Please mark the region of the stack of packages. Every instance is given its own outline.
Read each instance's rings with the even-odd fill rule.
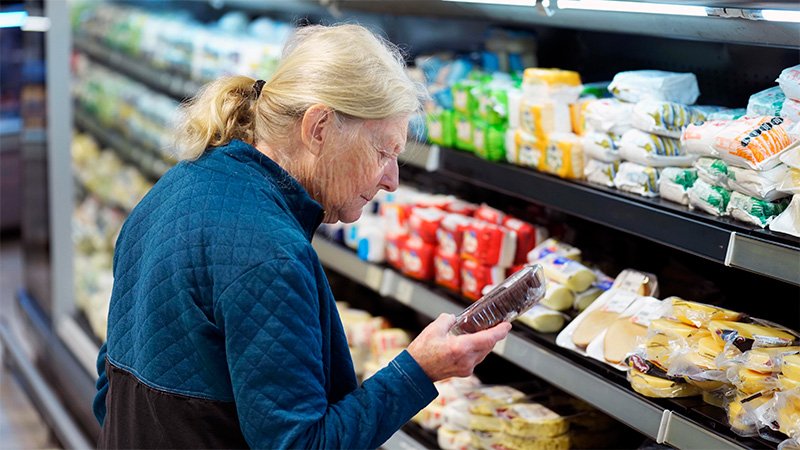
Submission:
[[[511,163],[553,174],[563,178],[582,179],[584,171],[584,156],[581,141],[576,132],[582,132],[582,128],[572,111],[580,108],[578,100],[583,89],[578,72],[554,69],[528,68],[524,73],[521,92],[509,92],[509,110],[513,112],[509,119],[510,127],[506,137],[507,161]]]
[[[597,271],[590,270],[580,262],[581,250],[552,238],[551,237],[528,253],[528,262],[541,264],[548,279],[547,290],[544,298],[530,310],[520,316],[518,320],[537,331],[545,333],[553,333],[561,330],[570,317],[567,313],[575,314],[583,311],[588,307],[604,292],[610,288],[614,280]]]
[[[366,311],[350,308],[348,304],[343,302],[337,302],[337,308],[343,324],[355,370],[357,376],[363,379],[367,379],[386,365],[408,346],[411,339],[407,331],[397,328],[390,328],[387,320],[382,317],[374,317]]]

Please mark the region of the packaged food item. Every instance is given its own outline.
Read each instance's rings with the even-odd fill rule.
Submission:
[[[443,251],[439,247],[434,258],[435,278],[436,284],[457,292],[461,291],[461,259],[458,254],[451,254]]]
[[[457,112],[467,116],[471,116],[476,115],[478,107],[478,101],[477,97],[479,84],[478,80],[466,79],[462,79],[452,85],[453,105],[454,110]]]
[[[790,168],[785,174],[780,183],[777,187],[776,190],[780,193],[790,194],[795,195],[800,194],[800,169]]]
[[[462,295],[471,300],[476,300],[480,298],[485,287],[497,285],[505,278],[506,269],[498,266],[486,266],[472,260],[466,259],[461,260],[461,291]]]
[[[471,430],[471,442],[472,448],[485,449],[489,449],[499,444],[500,440],[501,432],[495,430],[489,431],[483,431]]]
[[[713,140],[713,148],[718,153],[720,158],[732,165],[758,170],[768,170],[779,163],[779,154],[792,144],[793,140],[787,132],[784,118],[775,116],[760,116],[756,117],[749,117],[733,121],[719,131]]]
[[[574,301],[572,306],[576,311],[581,312],[590,306],[605,290],[597,287],[593,284],[593,286],[582,292],[576,293],[574,295]]]
[[[733,121],[731,120],[709,120],[702,122],[689,124],[683,131],[681,135],[681,144],[688,154],[693,154],[702,156],[719,157],[719,152],[715,149],[714,144],[715,139],[718,134]]]
[[[457,334],[467,334],[490,328],[503,321],[510,321],[540,301],[546,292],[546,282],[542,268],[537,265],[531,265],[512,275],[475,303],[469,307],[458,316],[450,332]]]
[[[777,450],[800,450],[800,437],[796,438],[789,438],[785,440],[778,444]]]
[[[587,132],[581,139],[582,144],[587,158],[591,158],[599,161],[608,162],[620,161],[619,150],[619,141],[621,136],[610,133],[592,132]]]
[[[666,315],[685,324],[700,328],[707,328],[710,322],[715,320],[730,321],[737,321],[746,317],[741,313],[706,304],[689,301],[674,296],[664,301],[667,307]]]
[[[793,350],[789,353],[783,353],[779,354],[780,358],[780,366],[781,374],[785,377],[795,381],[800,382],[800,353]]]
[[[458,400],[445,406],[442,412],[442,426],[464,429],[470,431],[470,441],[472,441],[471,437],[474,431],[499,431],[501,427],[501,420],[491,414],[480,414],[471,412],[472,406],[472,402],[465,397],[463,400]],[[470,391],[464,393],[469,396]]]
[[[791,437],[796,440],[800,439],[800,389],[794,389],[781,392],[775,394],[775,398],[774,419],[778,426],[778,430],[784,434]]]
[[[459,214],[447,214],[441,221],[439,227],[436,232],[436,239],[438,243],[438,252],[444,255],[460,255],[463,238],[463,233],[472,221],[472,218]]]
[[[787,192],[783,189],[782,185],[791,172],[789,168],[784,164],[779,164],[769,170],[759,171],[732,166],[727,167],[727,175],[725,187],[729,189],[752,197],[771,202],[788,196]]]
[[[688,193],[688,189],[692,187],[695,181],[698,177],[696,169],[667,167],[662,170],[658,185],[659,195],[666,200],[685,205],[689,205]]]
[[[731,192],[724,188],[710,185],[701,179],[698,179],[688,191],[689,201],[689,207],[693,209],[699,209],[710,214],[717,216],[725,215],[730,198]]]
[[[764,373],[752,371],[744,367],[739,367],[738,370],[733,371],[734,376],[732,381],[739,391],[747,395],[751,395],[759,392],[771,390],[775,388],[777,384],[777,378],[774,374],[768,373]]]
[[[608,187],[614,187],[614,179],[618,171],[619,165],[619,161],[611,162],[604,162],[594,159],[588,159],[584,171],[584,176],[588,182]]]
[[[747,107],[747,116],[751,117],[758,116],[778,116],[786,98],[780,87],[776,86],[751,95]]]
[[[527,450],[531,449],[540,450],[566,450],[570,448],[570,439],[568,434],[547,438],[522,438],[503,433],[501,435],[499,444],[493,447],[498,450]]]
[[[410,339],[408,332],[402,329],[396,328],[377,329],[372,335],[371,349],[372,355],[380,355],[395,350],[401,350],[408,346]]]
[[[509,129],[516,129],[520,127],[520,114],[521,110],[520,108],[522,97],[522,93],[521,89],[513,88],[507,89],[508,113],[508,125]]]
[[[455,144],[455,130],[453,112],[447,109],[437,108],[426,113],[426,120],[428,139],[431,143],[447,147],[453,147]]]
[[[728,402],[725,407],[731,429],[738,434],[744,436],[753,436],[758,434],[758,430],[761,426],[756,411],[773,400],[773,393],[756,393],[758,394],[748,396],[739,394]]]
[[[480,221],[474,221],[466,226],[463,235],[461,257],[474,260],[483,265],[491,266],[512,267],[516,253],[516,239],[513,232],[502,226]]]
[[[495,412],[496,408],[506,406],[510,404],[518,402],[524,398],[525,394],[518,390],[512,387],[503,385],[497,385],[493,386],[482,386],[465,392],[464,396],[468,403],[468,411],[473,414],[495,417]]]
[[[503,125],[493,125],[481,121],[473,120],[473,145],[476,156],[489,161],[501,161],[505,159],[505,135],[506,127]]]
[[[800,237],[800,195],[793,195],[789,204],[784,211],[773,220],[769,226],[770,230],[795,236]]]
[[[582,88],[580,76],[577,72],[559,69],[539,68],[529,68],[524,70],[522,84],[523,95],[534,98],[550,98],[565,104],[573,103],[577,101],[581,92]]]
[[[688,341],[686,346],[679,349],[671,358],[667,373],[671,376],[683,377],[687,382],[704,390],[713,391],[721,388],[729,382],[724,371],[719,367],[716,361],[726,348],[709,334],[692,341]]]
[[[779,158],[781,162],[782,162],[791,168],[800,169],[800,146],[792,146],[781,153]]]
[[[706,120],[710,121],[725,120],[735,120],[745,116],[746,114],[746,108],[733,108],[731,109],[724,109],[708,113],[706,116]]]
[[[786,357],[790,357],[791,362],[791,356],[800,353],[800,346],[791,346],[787,347],[780,347],[760,348],[752,349],[743,353],[739,362],[745,368],[752,371],[763,373],[775,373],[781,370],[782,364]],[[800,381],[800,370],[797,374],[798,381]]]
[[[391,233],[387,233],[385,243],[386,243],[385,254],[386,261],[389,265],[398,269],[398,270],[402,270],[403,265],[402,258],[402,250],[405,246],[405,244],[408,239],[408,235],[404,234]]]
[[[766,227],[779,214],[785,209],[788,204],[788,200],[773,202],[769,202],[752,197],[733,191],[729,202],[726,209],[726,214],[731,216],[736,219],[744,222],[756,225],[762,228]]]
[[[513,231],[516,235],[516,253],[514,259],[514,264],[524,264],[527,260],[527,254],[537,245],[547,238],[547,232],[546,228],[531,224],[512,217],[506,217],[502,223],[505,227]]]
[[[796,101],[800,101],[800,65],[796,65],[785,69],[782,71],[776,80],[785,96]]]
[[[558,436],[567,432],[569,428],[569,421],[541,404],[535,403],[517,403],[496,409],[496,414],[503,419],[501,432],[519,437],[530,438],[541,438]]]
[[[786,119],[792,123],[800,122],[800,101],[790,100],[792,99],[786,99],[784,102],[779,114],[782,117]]]
[[[473,128],[470,116],[463,113],[455,112],[453,115],[453,124],[455,132],[454,146],[459,149],[469,151],[474,151],[473,138]]]
[[[561,313],[540,304],[534,306],[529,310],[519,316],[517,320],[522,323],[541,333],[554,333],[560,331],[564,326],[568,317]]]
[[[527,254],[527,262],[536,262],[548,255],[553,254],[578,261],[580,260],[581,252],[579,249],[554,238],[549,238],[535,247],[532,251]]]
[[[503,223],[506,217],[505,213],[484,203],[480,205],[474,214],[474,218],[480,220],[498,225]]]
[[[549,279],[562,284],[566,287],[574,291],[578,292],[586,290],[596,279],[596,274],[578,262],[568,258],[554,254],[550,254],[543,257],[539,262],[542,266],[545,274]]]
[[[616,99],[601,99],[588,102],[585,108],[584,116],[587,132],[608,133],[619,136],[623,134],[632,128],[632,116],[634,104],[620,101]]]
[[[417,236],[425,242],[434,245],[437,243],[437,231],[446,214],[444,211],[436,208],[426,208],[414,207],[408,221],[409,230],[412,234]]]
[[[527,97],[523,97],[520,104],[520,129],[532,135],[539,140],[546,140],[549,135],[556,132],[566,133],[571,131],[571,125],[568,107],[566,104],[560,104],[548,99],[534,99]]]
[[[554,133],[549,136],[545,150],[543,162],[539,170],[556,175],[562,178],[573,179],[582,179],[584,171],[584,154],[580,139],[577,135],[570,133]]]
[[[614,185],[620,190],[636,194],[647,197],[658,197],[658,181],[659,173],[656,168],[642,165],[630,162],[622,162],[614,179]]]
[[[632,367],[628,374],[628,379],[633,390],[647,397],[658,398],[677,398],[701,395],[701,390],[695,386],[682,381],[665,378],[661,378],[643,373]]]
[[[432,280],[434,277],[434,269],[433,258],[436,251],[436,246],[428,243],[417,237],[412,236],[408,239],[400,250],[402,267],[400,268],[404,274],[410,277],[421,280]]]
[[[622,290],[611,289],[604,293],[589,307],[569,324],[559,335],[556,342],[560,346],[577,351],[584,349],[626,309],[637,299],[638,295]]]
[[[713,320],[708,323],[708,328],[716,342],[723,346],[728,341],[740,350],[745,351],[752,348],[769,347],[783,347],[792,345],[797,339],[797,336],[785,329],[776,325],[767,325],[755,323],[750,323],[736,322],[721,320]]]
[[[696,170],[699,179],[711,185],[723,187],[727,186],[729,167],[725,161],[716,158],[706,157],[701,157],[692,165]]]
[[[443,406],[435,403],[431,403],[420,411],[411,420],[427,430],[436,430],[441,426],[443,421],[442,418]]]
[[[452,377],[434,383],[440,395],[432,402],[443,406],[447,405],[459,399],[463,399],[464,393],[481,385],[481,383],[479,379],[473,375],[466,377]]]
[[[441,425],[437,431],[437,443],[442,450],[467,450],[471,448],[471,434],[469,430],[459,428],[447,425]]]
[[[652,100],[644,100],[639,102],[634,106],[632,116],[632,125],[639,130],[646,132],[676,139],[681,138],[681,131],[691,123],[697,122],[705,120],[705,114],[704,110],[672,102]]]
[[[658,296],[658,282],[657,278],[654,274],[630,269],[625,269],[615,278],[611,288],[623,290],[634,293],[641,296]]]
[[[622,159],[646,166],[655,167],[687,167],[691,165],[697,157],[685,153],[680,144],[679,140],[647,133],[634,129],[625,133],[621,138],[619,154]]]
[[[585,111],[586,105],[593,99],[581,98],[578,101],[569,105],[572,128],[572,132],[579,136],[583,136],[586,132]]]
[[[537,169],[542,166],[546,141],[545,139],[540,139],[520,128],[515,131],[515,145],[518,155],[518,164],[524,167],[529,167]]]
[[[652,297],[642,297],[634,302],[607,327],[603,341],[603,357],[605,361],[614,364],[620,364],[634,349],[640,340],[644,339],[647,333],[649,324],[652,319],[660,316],[662,308],[661,301]]]
[[[674,102],[686,105],[693,105],[700,93],[695,75],[691,73],[679,73],[654,70],[640,70],[616,73],[608,89],[615,97],[621,100],[635,103],[647,99]]]

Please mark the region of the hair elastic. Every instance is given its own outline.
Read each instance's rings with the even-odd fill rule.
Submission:
[[[259,79],[253,84],[253,88],[255,95],[255,99],[257,99],[260,97],[262,89],[266,82],[263,80]]]

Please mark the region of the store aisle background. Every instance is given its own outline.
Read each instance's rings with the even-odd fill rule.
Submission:
[[[8,368],[5,360],[6,356],[0,347],[0,398],[0,449],[39,449],[60,448],[51,437],[51,433],[20,384]],[[5,239],[0,242],[0,321],[15,328],[18,312],[14,300],[16,291],[22,284],[22,260],[20,243],[15,239]]]

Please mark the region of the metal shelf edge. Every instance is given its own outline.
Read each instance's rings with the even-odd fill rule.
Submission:
[[[389,450],[423,450],[427,448],[402,430],[399,430],[386,441],[381,447],[381,448]]]

